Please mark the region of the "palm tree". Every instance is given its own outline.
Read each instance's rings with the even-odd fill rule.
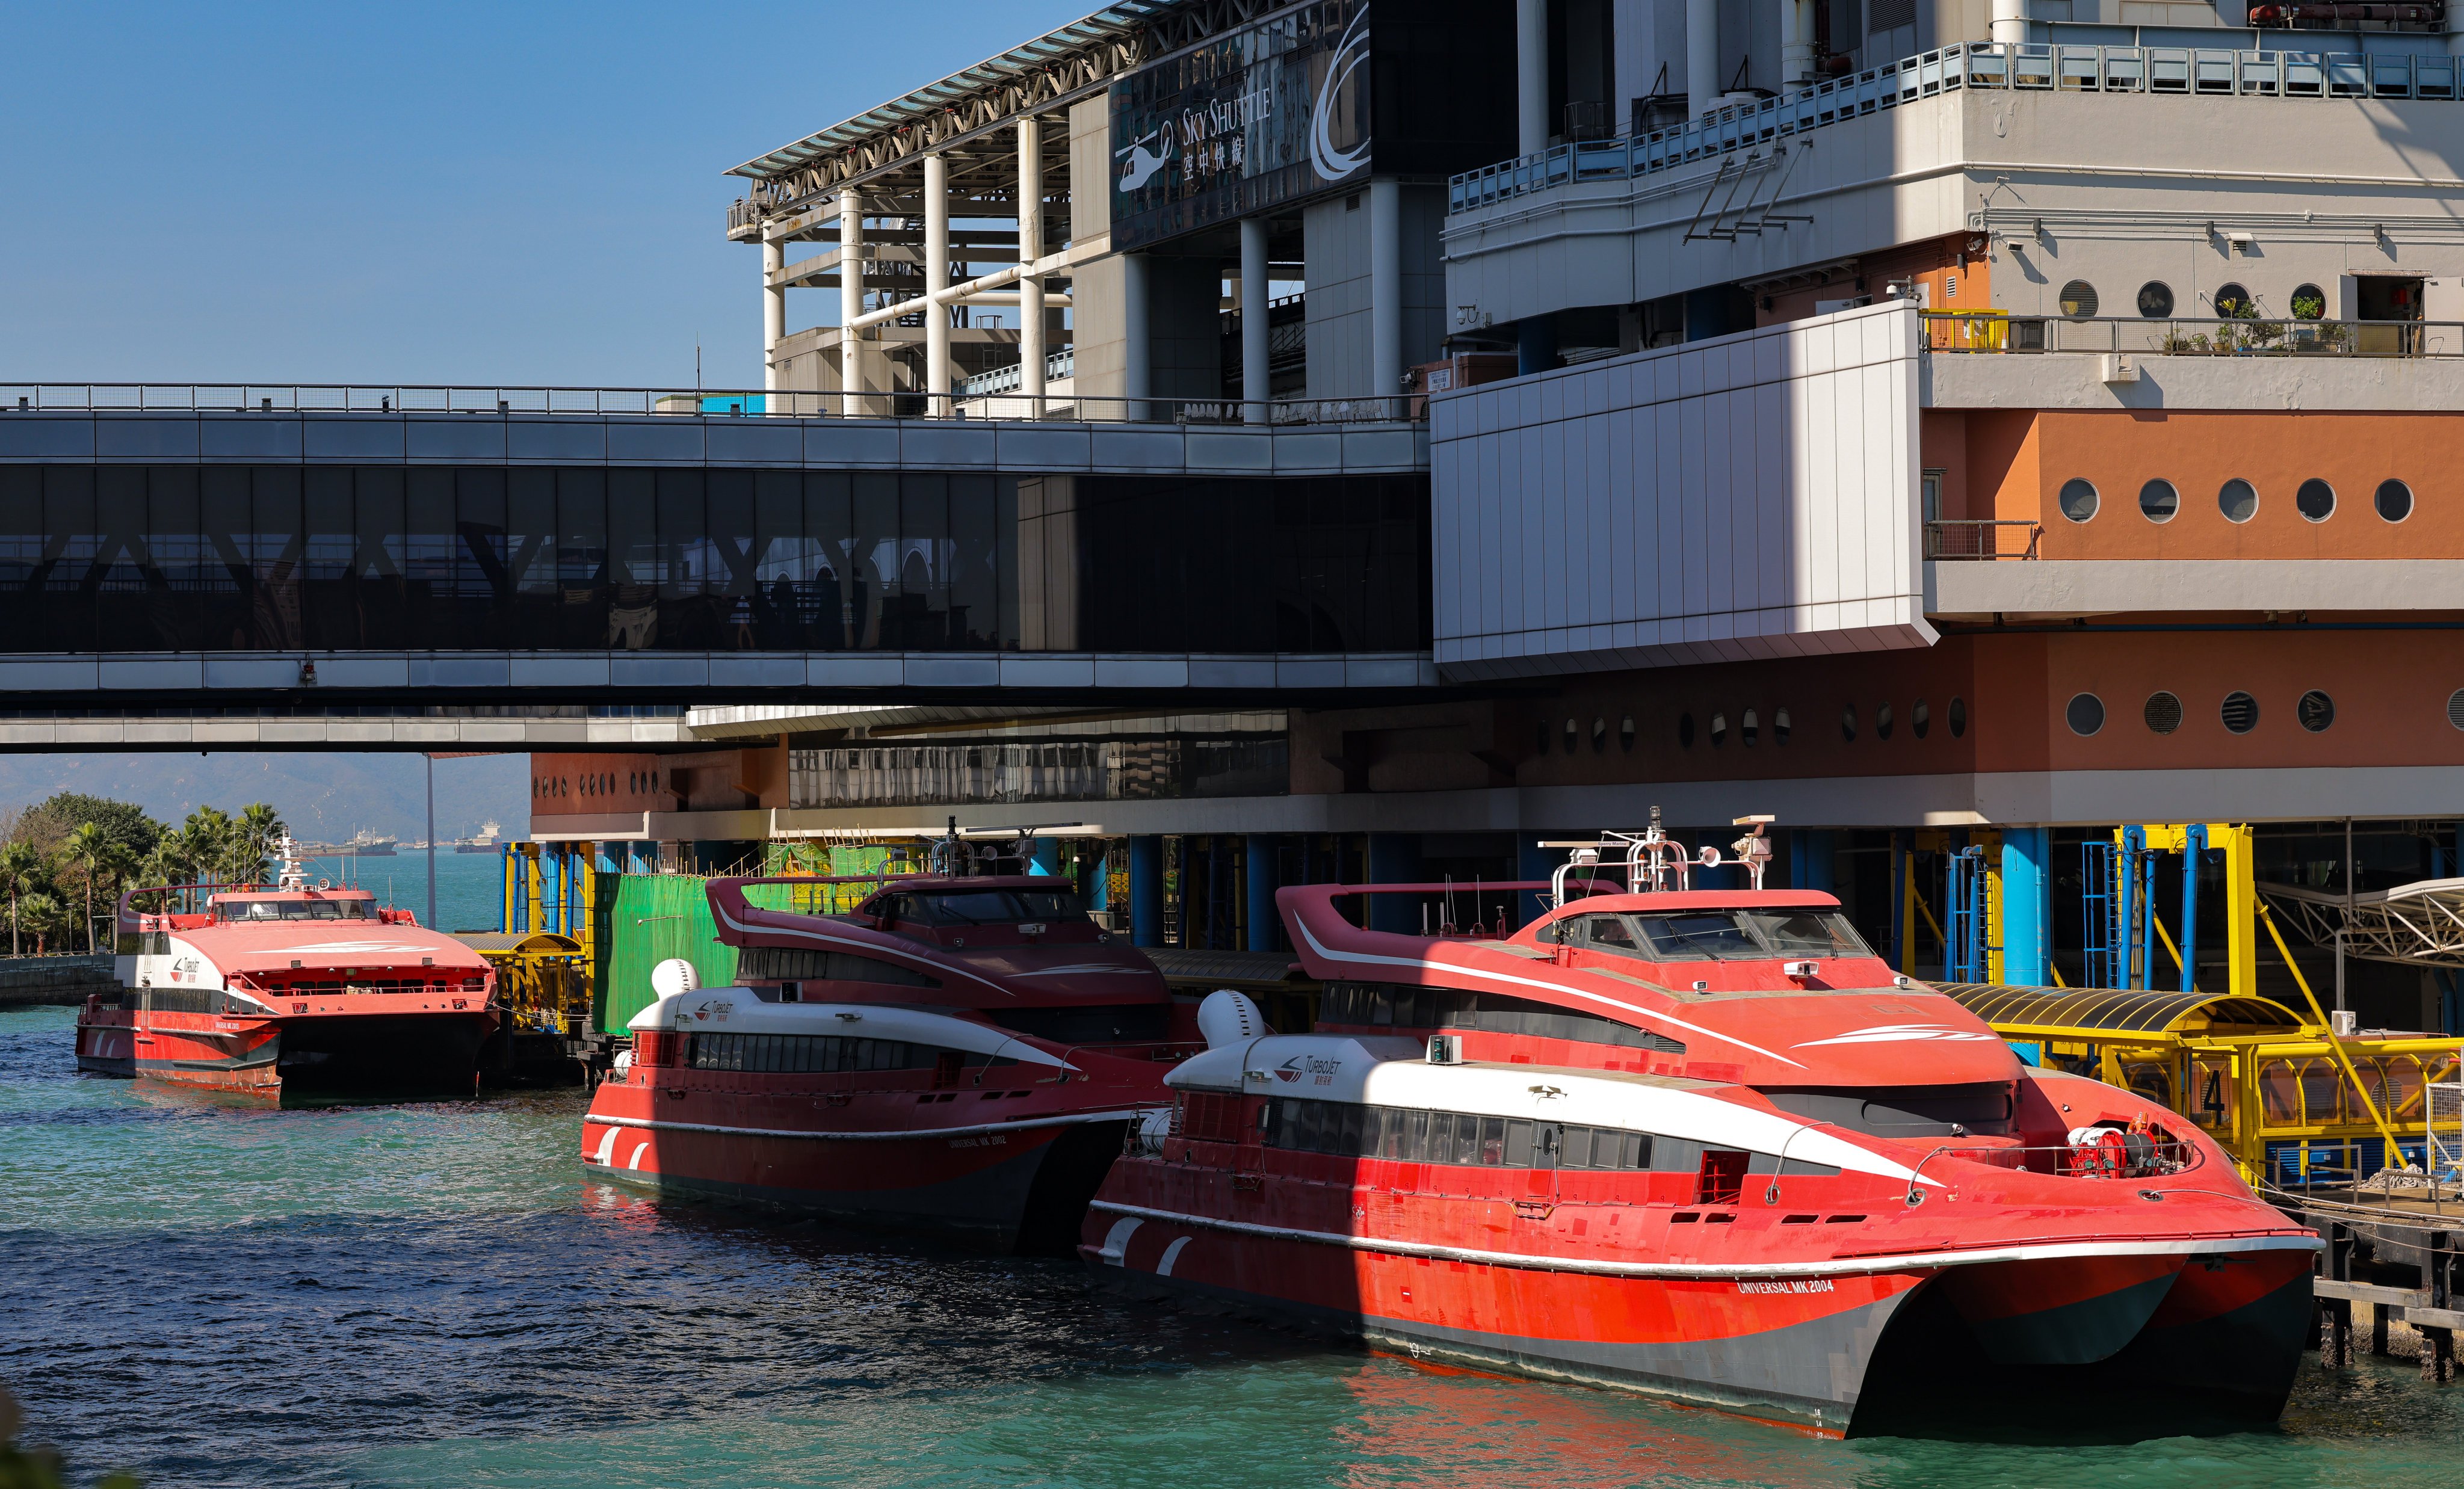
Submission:
[[[10,901],[10,923],[12,956],[22,954],[20,929],[20,899],[41,884],[42,855],[31,843],[20,840],[0,846],[0,889],[5,889]]]
[[[45,954],[48,934],[56,925],[62,909],[57,900],[49,893],[36,892],[24,895],[17,905],[17,910],[33,932],[37,940],[36,955]]]
[[[236,831],[240,858],[247,866],[245,877],[253,881],[263,881],[267,876],[266,869],[275,843],[289,835],[289,830],[274,806],[264,801],[245,806],[237,821]]]
[[[112,845],[97,823],[88,821],[74,829],[63,842],[60,852],[65,861],[83,867],[88,952],[96,951],[94,926],[94,889],[104,862],[112,853]]]

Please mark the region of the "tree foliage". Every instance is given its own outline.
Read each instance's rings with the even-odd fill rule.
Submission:
[[[135,804],[62,792],[42,802],[0,817],[0,912],[7,916],[12,954],[105,950],[112,909],[123,888],[267,883],[274,876],[274,845],[289,832],[275,808],[265,802],[251,803],[234,817],[209,805],[195,810],[176,830],[155,821]],[[148,896],[140,902],[146,909],[158,908]]]

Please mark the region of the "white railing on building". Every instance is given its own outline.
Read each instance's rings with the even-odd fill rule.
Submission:
[[[2333,319],[2215,314],[2203,318],[2080,318],[2018,315],[2004,311],[1923,311],[1924,345],[1930,353],[2050,354],[2196,357],[2276,357],[2451,358],[2464,355],[2464,323],[2403,320]]]
[[[0,418],[48,412],[240,413],[261,415],[682,415],[686,416],[890,419],[966,419],[965,395],[930,395],[913,392],[841,392],[416,385],[104,383],[30,383],[0,385]],[[1241,425],[1249,406],[1237,399],[1091,396],[1072,393],[1053,396],[1044,417],[1056,422]],[[1263,405],[1268,425],[1419,422],[1426,418],[1425,399],[1400,395],[1389,397],[1274,400]],[[1005,411],[1003,418],[1032,416]]]
[[[2298,99],[2459,99],[2459,58],[2442,55],[2384,55],[2033,43],[1969,43],[1924,54],[1778,97],[1725,107],[1687,123],[1637,136],[1575,142],[1449,178],[1449,214],[1459,214],[1512,198],[1582,181],[1636,179],[1960,89],[2236,96]]]

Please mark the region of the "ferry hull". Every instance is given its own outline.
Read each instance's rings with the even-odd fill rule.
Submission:
[[[1616,1278],[1347,1251],[1313,1243],[1228,1237],[1203,1229],[1121,1216],[1098,1204],[1080,1253],[1110,1280],[1134,1293],[1200,1301],[1418,1360],[1647,1393],[1834,1436],[1848,1433],[1868,1369],[1892,1320],[1931,1274],[1923,1270],[1824,1281],[1818,1290],[1750,1295],[1732,1281]]]
[[[238,1019],[210,1016],[102,1009],[81,1020],[77,1031],[77,1067],[87,1073],[279,1099],[286,1096],[363,1093],[468,1095],[474,1087],[479,1046],[496,1023],[492,1013],[324,1016],[281,1019]]]
[[[795,1211],[842,1221],[943,1234],[991,1249],[1066,1254],[1087,1204],[1123,1144],[1126,1118],[1017,1126],[1006,1130],[878,1137],[844,1131],[697,1130],[692,1124],[622,1125],[596,1111],[584,1121],[583,1160],[590,1176],[660,1193]]]

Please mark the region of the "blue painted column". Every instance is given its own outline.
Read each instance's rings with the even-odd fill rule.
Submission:
[[[1055,844],[1051,840],[1029,838],[1026,850],[1028,859],[1027,873],[1037,876],[1054,876],[1058,873]]]
[[[1517,324],[1518,377],[1554,369],[1558,363],[1558,342],[1553,314],[1542,314],[1525,319]]]
[[[1109,840],[1100,843],[1098,855],[1095,860],[1088,900],[1089,908],[1095,911],[1107,911],[1111,908],[1110,900]]]
[[[2039,827],[2007,827],[2002,830],[2002,922],[2004,982],[2018,986],[2047,986],[2051,984],[2052,934],[2050,896],[2050,829]]]
[[[1417,835],[1387,833],[1369,834],[1367,858],[1368,881],[1373,885],[1410,883],[1418,878],[1419,847]],[[1419,928],[1419,908],[1406,896],[1376,896],[1369,899],[1369,929],[1402,933],[1417,933]]]
[[[1791,887],[1825,892],[1836,892],[1836,832],[1828,829],[1797,829],[1789,834]]]
[[[1279,838],[1271,835],[1252,834],[1245,839],[1245,870],[1248,917],[1246,944],[1249,951],[1272,953],[1280,947],[1280,924],[1273,895],[1277,887]]]
[[[1163,841],[1159,835],[1142,835],[1130,838],[1130,905],[1133,944],[1142,947],[1162,946],[1163,913]]]

